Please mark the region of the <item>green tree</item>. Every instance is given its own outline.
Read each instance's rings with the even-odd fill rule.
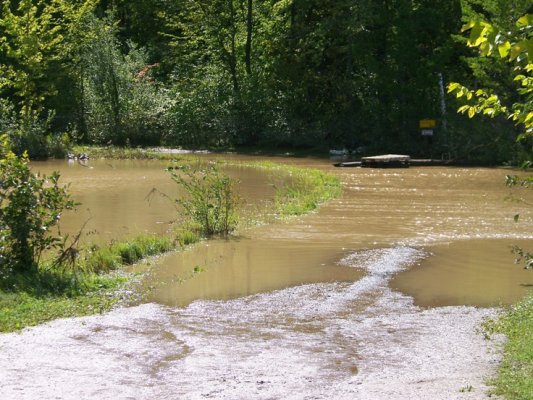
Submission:
[[[503,114],[508,118],[513,120],[524,128],[523,133],[518,136],[519,141],[533,134],[533,14],[526,14],[517,20],[514,31],[508,33],[502,32],[494,25],[487,22],[477,21],[471,22],[463,27],[463,31],[470,31],[468,45],[479,48],[481,55],[485,57],[495,55],[513,64],[516,75],[514,79],[518,84],[516,91],[520,100],[510,105],[503,104],[499,95],[489,90],[482,89],[472,90],[456,82],[449,85],[448,91],[455,94],[457,98],[464,98],[468,103],[459,108],[459,112],[466,113],[471,118],[478,114],[486,115],[493,117]]]
[[[482,89],[472,90],[456,82],[450,84],[448,90],[466,103],[459,108],[458,112],[467,113],[470,119],[477,115],[485,115],[492,117],[502,115],[512,120],[521,127],[522,131],[517,137],[517,141],[527,141],[533,134],[533,14],[526,14],[518,19],[513,30],[509,32],[503,32],[494,25],[483,21],[474,21],[467,24],[463,27],[463,31],[470,31],[468,45],[479,49],[482,57],[496,56],[513,64],[516,75],[514,79],[518,84],[516,90],[518,100],[511,105],[504,104],[498,94],[490,90]],[[533,177],[520,177],[516,176],[507,176],[507,186],[517,186],[530,187],[533,182]],[[515,245],[514,250],[519,260],[525,260],[525,268],[533,268],[533,254]],[[518,221],[519,216],[515,215],[515,220]],[[529,161],[526,166],[530,165]]]
[[[2,31],[0,38],[0,50],[3,62],[0,78],[0,90],[11,89],[19,102],[23,114],[30,113],[33,109],[40,111],[46,98],[57,93],[49,76],[54,68],[58,68],[61,64],[70,54],[72,44],[69,39],[79,27],[79,23],[94,7],[96,0],[68,1],[20,0],[15,8],[12,1],[2,0],[2,16],[0,20]]]
[[[151,76],[153,70],[158,68],[158,64],[147,64],[147,53],[130,41],[126,43],[127,54],[123,53],[121,45],[116,36],[116,25],[111,16],[101,19],[94,17],[87,19],[86,29],[89,33],[81,50],[79,68],[80,101],[82,125],[86,130],[85,140],[95,143],[109,143],[121,145],[157,145],[165,135],[166,119],[173,101]]]
[[[58,95],[57,83],[61,76],[68,74],[79,34],[82,21],[92,11],[97,0],[78,0],[74,1],[58,0],[22,0],[17,2],[2,0],[1,5],[2,12],[0,19],[0,95],[9,99],[14,104],[16,111],[20,114],[19,135],[29,138],[26,142],[46,143],[45,137],[33,137],[38,130],[30,128],[36,125],[47,106],[46,101]],[[48,109],[47,113],[49,118],[52,110]],[[38,150],[31,153],[39,153]]]

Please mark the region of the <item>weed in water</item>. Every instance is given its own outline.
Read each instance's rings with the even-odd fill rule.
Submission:
[[[115,270],[121,266],[134,264],[145,257],[163,253],[174,249],[174,245],[173,241],[170,237],[162,235],[141,235],[128,240],[113,243],[109,246],[102,247],[94,246],[87,252],[84,263],[86,270],[98,273],[103,273]]]
[[[202,239],[201,238],[198,234],[196,229],[181,228],[177,231],[176,235],[176,239],[180,245],[180,246],[184,247],[198,242]]]
[[[219,171],[215,164],[193,168],[189,165],[179,165],[168,169],[172,178],[180,187],[184,189],[187,195],[182,198],[176,199],[176,202],[186,216],[200,229],[200,233],[205,236],[220,235],[227,235],[235,230],[238,221],[236,209],[239,201],[234,189],[236,182],[232,179]]]

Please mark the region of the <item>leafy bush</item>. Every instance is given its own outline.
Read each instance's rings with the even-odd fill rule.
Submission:
[[[30,170],[28,157],[26,152],[20,158],[11,151],[7,137],[5,135],[0,138],[0,154],[3,158],[0,162],[0,280],[7,278],[17,273],[36,272],[42,255],[47,250],[63,250],[64,242],[58,235],[51,232],[52,228],[58,224],[62,212],[66,209],[72,209],[77,204],[71,199],[66,186],[60,187],[59,182],[60,175],[56,171],[48,177],[35,174]]]
[[[204,235],[222,234],[226,235],[235,230],[238,221],[236,210],[238,200],[234,188],[236,182],[229,177],[219,172],[215,165],[195,169],[187,165],[168,169],[173,180],[186,191],[187,197],[175,201],[197,226],[199,231]]]
[[[6,99],[0,99],[0,131],[6,134],[9,138],[13,152],[18,155],[22,155],[26,151],[31,159],[42,159],[51,156],[59,158],[64,157],[68,149],[69,143],[69,137],[65,134],[50,135],[50,128],[54,117],[54,113],[49,111],[45,118],[38,112],[34,110],[30,110],[25,113],[17,112],[14,105]]]

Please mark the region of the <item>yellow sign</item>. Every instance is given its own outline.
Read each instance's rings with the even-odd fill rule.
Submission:
[[[433,119],[424,119],[419,121],[419,127],[422,129],[431,129],[436,127],[437,123],[437,121]]]

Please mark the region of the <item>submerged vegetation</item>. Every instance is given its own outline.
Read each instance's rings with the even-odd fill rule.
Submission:
[[[257,162],[253,163],[242,163],[238,165],[262,169],[270,175],[276,190],[275,208],[278,216],[285,217],[302,215],[311,212],[327,201],[340,196],[342,192],[341,184],[339,178],[335,176],[316,169],[308,169],[287,165],[276,164],[271,162]]]
[[[302,215],[314,210],[321,204],[329,200],[340,196],[341,192],[341,187],[340,180],[335,176],[316,170],[305,170],[293,167],[289,167],[288,171],[290,178],[277,193],[276,203],[278,211],[281,215],[286,216]]]

